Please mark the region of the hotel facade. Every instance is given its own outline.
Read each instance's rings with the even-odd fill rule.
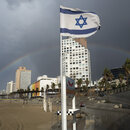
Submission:
[[[65,75],[72,78],[76,81],[81,78],[83,82],[83,84],[85,84],[85,80],[88,79],[91,83],[91,73],[90,56],[90,52],[87,48],[87,40],[83,38],[74,39],[70,38],[66,39],[63,39],[62,42],[62,57],[63,71],[63,75]]]
[[[54,82],[55,86],[55,89],[58,89],[58,78],[47,77],[47,75],[42,75],[44,76],[40,76],[38,77],[36,82],[32,83],[29,87],[30,90],[33,91],[37,91],[35,90],[42,91],[40,90],[46,91],[48,89],[52,89],[52,85]],[[43,93],[41,92],[37,92],[39,93],[33,93],[32,97],[39,96],[43,96]],[[49,88],[47,88],[48,85]]]
[[[27,88],[31,83],[31,70],[27,70],[26,67],[19,67],[16,71],[16,90],[23,89],[27,89]]]

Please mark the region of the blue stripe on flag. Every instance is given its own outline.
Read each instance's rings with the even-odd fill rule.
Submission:
[[[73,11],[68,9],[64,9],[60,8],[60,12],[66,14],[79,14],[86,13],[90,13],[97,14],[93,12],[89,12],[79,11],[81,10],[77,11]]]
[[[60,12],[66,14],[77,14],[86,13],[82,11],[73,11],[68,9],[64,9],[60,8]]]
[[[60,28],[60,33],[68,33],[77,35],[80,34],[78,35],[83,34],[87,34],[95,32],[97,29],[98,28],[93,28],[82,30],[72,30],[65,28]]]

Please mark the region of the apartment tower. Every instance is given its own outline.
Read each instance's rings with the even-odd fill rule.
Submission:
[[[16,90],[21,89],[27,89],[27,88],[31,83],[31,70],[27,70],[26,67],[19,67],[16,71]]]
[[[74,79],[76,80],[74,81],[76,81],[81,78],[83,80],[83,84],[85,84],[84,80],[85,81],[88,77],[88,79],[91,83],[91,75],[90,58],[90,53],[88,49],[87,48],[87,40],[83,38],[74,39],[70,38],[68,39],[63,39],[62,42],[62,57],[63,61],[62,59],[63,69],[63,74]]]
[[[15,83],[12,81],[8,82],[7,81],[6,92],[8,94],[14,92],[16,90],[15,87]]]

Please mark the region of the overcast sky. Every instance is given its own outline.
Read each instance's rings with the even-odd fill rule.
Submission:
[[[87,45],[91,55],[91,61],[92,79],[95,80],[99,78],[102,74],[104,67],[110,68],[121,67],[124,62],[125,62],[126,58],[130,58],[130,16],[129,14],[130,10],[129,6],[130,4],[130,0],[67,0],[61,0],[63,1],[55,0],[0,0],[0,90],[5,89],[7,82],[11,81],[11,80],[15,81],[15,73],[16,69],[20,66],[25,66],[32,71],[32,82],[36,81],[36,77],[43,75],[47,75],[51,77],[55,77],[59,75],[60,71],[60,61],[59,54],[60,50],[59,35],[59,7],[61,3],[64,6],[75,8],[81,8],[79,9],[95,12],[99,15],[101,22],[101,30],[94,35],[87,39]]]

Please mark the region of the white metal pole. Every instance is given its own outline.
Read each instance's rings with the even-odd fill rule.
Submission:
[[[67,130],[67,123],[66,108],[66,78],[67,77],[63,76],[63,66],[62,59],[63,61],[62,56],[62,37],[60,33],[60,68],[61,82],[61,109],[62,123],[62,130]]]
[[[62,94],[62,130],[67,130],[67,114],[66,111],[67,113],[66,104],[67,104],[66,101],[66,78],[67,77],[63,76],[63,81]]]
[[[43,103],[44,111],[47,112],[47,106],[46,95],[46,91],[44,89],[44,96]]]
[[[76,130],[76,115],[74,113],[73,118],[73,130]]]
[[[73,130],[76,130],[76,115],[74,113],[73,118]],[[75,97],[75,95],[72,100],[72,108],[74,112],[76,108]]]
[[[72,100],[72,109],[75,110],[76,109],[75,100],[75,95]]]
[[[48,103],[49,107],[49,111],[52,112],[52,102],[50,98],[49,99]]]

